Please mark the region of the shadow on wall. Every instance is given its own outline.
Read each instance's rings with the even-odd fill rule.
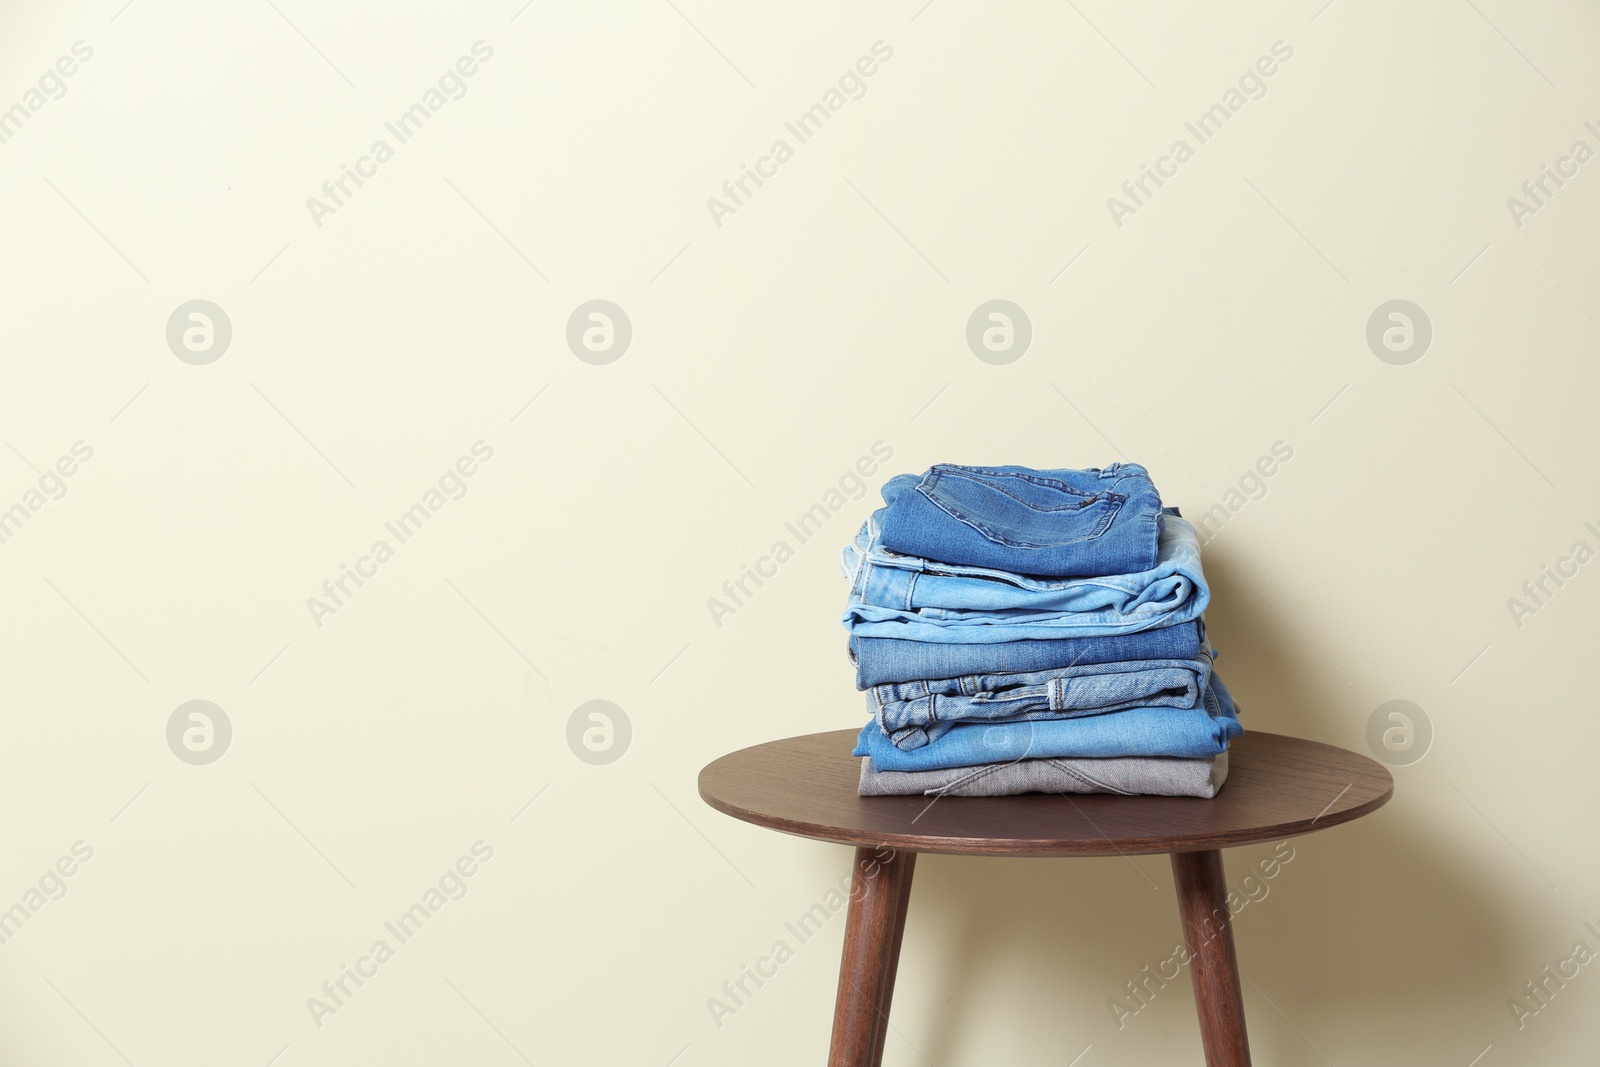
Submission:
[[[1258,987],[1244,986],[1247,1013],[1259,1061],[1293,1065],[1326,1062],[1308,1041],[1349,1052],[1355,1043],[1365,1064],[1436,1064],[1460,1067],[1505,1030],[1506,1018],[1496,1014],[1514,989],[1485,988],[1479,975],[1513,973],[1523,960],[1513,953],[1514,913],[1485,887],[1476,861],[1431,838],[1407,812],[1403,768],[1394,799],[1377,813],[1347,825],[1290,840],[1296,851],[1259,902],[1246,905],[1235,925],[1242,974]],[[1002,986],[1031,1009],[1015,1018],[1018,1026],[1050,1026],[1038,1011],[1049,1002],[1074,1002],[1078,1019],[1088,999],[1105,1024],[1073,1040],[1095,1042],[1098,1063],[1135,1062],[1181,1018],[1191,1040],[1199,1041],[1188,980],[1178,977],[1159,993],[1161,1025],[1147,1017],[1126,1020],[1127,1045],[1108,1003],[1114,996],[1135,1007],[1123,984],[1168,955],[1182,936],[1166,858],[997,861],[930,855],[920,864],[908,920],[906,954],[938,989],[943,1005],[898,1005],[932,1022],[904,1036],[936,1063],[970,1050],[994,1018],[978,1022],[981,1001]],[[1349,738],[1349,692],[1338,677],[1245,581],[1223,553],[1206,559],[1216,606],[1206,618],[1222,671],[1240,702],[1246,728],[1320,739]],[[1477,1002],[1485,1007],[1483,1034],[1451,1032],[1443,1007]],[[1254,861],[1273,852],[1270,843],[1225,852],[1230,887],[1237,889]],[[1298,1036],[1259,994],[1286,1011],[1305,1037]]]

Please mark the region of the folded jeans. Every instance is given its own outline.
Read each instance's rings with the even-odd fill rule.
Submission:
[[[1209,653],[1190,660],[1163,660],[1075,666],[1053,671],[965,676],[961,678],[877,686],[867,691],[867,704],[882,731],[902,750],[924,747],[962,723],[1037,721],[1106,714],[1137,707],[1195,708],[1212,666]]]
[[[1027,759],[1013,762],[925,771],[878,771],[870,758],[863,758],[858,793],[864,796],[914,795],[959,796],[1005,796],[1033,792],[1068,794],[1108,793],[1122,795],[1147,795],[1213,798],[1225,782],[1228,774],[1228,753],[1224,751],[1212,757],[1195,759],[1160,757]]]
[[[1209,601],[1194,527],[1170,508],[1160,515],[1160,555],[1154,567],[1138,573],[1075,579],[1042,579],[992,569],[954,565],[889,552],[882,548],[877,513],[868,517],[854,541],[843,549],[841,565],[852,586],[843,624],[854,637],[902,639],[935,643],[985,643],[1127,634],[1193,621],[1201,616]]]
[[[898,475],[883,486],[882,534],[884,547],[895,552],[950,563],[987,567],[1023,574],[1062,577],[1109,575],[1145,571],[1157,562],[1160,497],[1143,466],[1117,462],[1103,469],[1038,470],[1017,466],[983,467],[937,464],[922,475]]]
[[[1155,756],[1208,758],[1225,750],[1230,739],[1243,732],[1231,697],[1217,672],[1212,670],[1199,705],[1189,709],[1142,707],[1084,717],[1003,723],[957,724],[934,742],[909,751],[898,748],[873,720],[862,727],[853,755],[871,757],[876,767],[886,771],[910,771],[965,767],[1030,758]]]
[[[1204,640],[1203,619],[1136,633],[1048,640],[1025,640],[994,644],[954,644],[853,636],[848,639],[850,656],[857,669],[857,689],[933,678],[942,679],[978,674],[1042,671],[1082,664],[1112,663],[1132,660],[1191,659],[1197,656]]]

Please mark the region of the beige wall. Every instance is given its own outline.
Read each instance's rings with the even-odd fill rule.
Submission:
[[[1396,767],[1396,800],[1372,818],[1305,839],[1237,920],[1252,1038],[1260,1064],[1579,1064],[1592,1057],[1600,972],[1587,965],[1520,1027],[1507,1002],[1581,943],[1600,952],[1592,686],[1600,563],[1587,563],[1516,618],[1507,601],[1600,531],[1594,448],[1597,159],[1517,212],[1507,200],[1600,132],[1596,11],[1579,4],[1238,4],[1204,15],[1190,6],[734,3],[354,5],[112,1],[10,8],[0,19],[0,131],[0,314],[5,326],[0,508],[20,504],[0,550],[7,731],[0,753],[0,907],[21,904],[0,954],[0,1021],[7,1062],[38,1064],[626,1064],[645,1067],[821,1063],[844,918],[802,944],[786,928],[846,873],[847,850],[771,834],[711,812],[694,792],[698,767],[731,748],[862,721],[844,655],[837,550],[873,502],[849,498],[804,545],[785,530],[880,441],[892,474],[939,461],[1148,465],[1169,503],[1228,516],[1206,551],[1214,636],[1247,725],[1368,750],[1368,721],[1387,701],[1411,701],[1434,734],[1426,759]],[[991,861],[929,857],[919,867],[886,1063],[1193,1064],[1200,1054],[1184,977],[1119,1026],[1108,1003],[1179,939],[1165,860]],[[968,316],[994,298],[1024,309],[1033,338],[1020,360],[992,366],[967,347]],[[632,343],[607,366],[579,360],[564,339],[569,315],[594,298],[625,309]],[[568,719],[588,700],[613,701],[632,728],[622,759],[591,765],[568,742]],[[225,312],[232,341],[211,363],[180,360],[166,338],[169,316],[196,298]],[[1423,309],[1432,343],[1379,359],[1367,320],[1392,299]],[[891,53],[805,144],[786,128],[878,43]],[[1186,129],[1278,43],[1287,57],[1205,144]],[[707,603],[782,538],[794,553],[731,615]],[[195,699],[220,707],[233,732],[220,760],[221,735],[167,741],[174,709]],[[782,940],[793,956],[730,1016],[709,1003]],[[316,1014],[307,1002],[384,939],[394,952],[364,984]],[[405,543],[386,529],[464,457],[470,470]],[[405,143],[387,129],[462,57],[470,60]],[[404,942],[386,928],[444,877],[437,910]],[[1113,212],[1107,200],[1158,163],[1173,175]],[[772,176],[715,211],[706,201],[758,163]],[[1279,443],[1293,455],[1259,484],[1247,472]],[[1228,853],[1235,883],[1268,845]],[[325,198],[344,164],[370,175]],[[369,576],[326,598],[345,565]]]

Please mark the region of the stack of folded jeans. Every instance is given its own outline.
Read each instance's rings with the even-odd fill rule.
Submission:
[[[1227,776],[1227,743],[1242,732],[1231,696],[1214,670],[1202,615],[1209,601],[1195,530],[1174,508],[1164,508],[1143,466],[1115,463],[1105,469],[1065,470],[937,465],[921,476],[897,475],[882,488],[885,506],[870,516],[841,558],[852,588],[844,621],[858,681],[873,717],[858,737],[862,794],[1004,795],[1035,791],[1213,797]]]

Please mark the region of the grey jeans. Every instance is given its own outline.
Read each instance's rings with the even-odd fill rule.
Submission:
[[[1015,795],[1029,792],[1214,797],[1227,778],[1228,758],[1226,751],[1214,757],[1202,759],[1147,757],[1027,759],[1013,762],[915,772],[877,771],[869,758],[863,758],[858,793],[865,796],[904,795],[987,796]]]

